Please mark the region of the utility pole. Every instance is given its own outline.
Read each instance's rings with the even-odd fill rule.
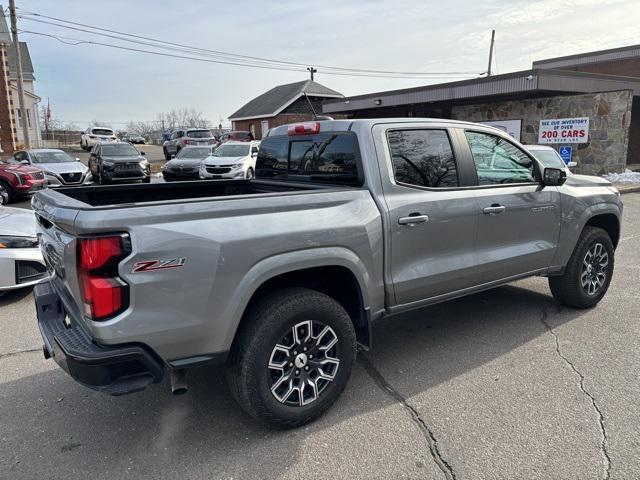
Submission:
[[[21,115],[25,148],[29,149],[31,148],[28,123],[29,118],[25,106],[25,101],[23,83],[22,63],[17,28],[17,23],[14,0],[9,0],[11,31],[13,39],[13,44],[16,52],[17,66],[17,80],[19,103],[19,107]]]
[[[491,76],[492,61],[493,57],[494,44],[495,34],[495,30],[492,30],[489,57],[487,73],[487,77]]]
[[[317,69],[311,66],[309,67],[307,67],[307,71],[311,72],[310,73],[310,77],[311,81],[314,81],[314,74],[317,73]]]

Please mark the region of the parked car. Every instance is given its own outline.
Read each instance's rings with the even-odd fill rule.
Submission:
[[[570,169],[576,167],[577,163],[572,161],[566,164],[558,152],[552,147],[545,145],[525,145],[528,151],[532,153],[545,167],[560,168],[564,169],[568,174],[572,173]]]
[[[172,132],[169,140],[165,141],[163,145],[163,151],[166,161],[170,160],[172,156],[177,155],[181,149],[187,146],[207,146],[216,144],[215,138],[209,129],[193,128],[191,129],[179,129]]]
[[[34,296],[46,352],[78,382],[106,393],[121,394],[137,391],[169,374],[174,394],[186,391],[184,369],[217,361],[226,362],[230,391],[242,407],[255,418],[271,426],[288,429],[310,422],[328,409],[344,390],[356,357],[358,343],[371,349],[372,328],[383,318],[536,275],[548,276],[552,295],[563,305],[578,308],[594,307],[605,295],[612,277],[622,209],[619,193],[607,180],[595,177],[588,182],[573,174],[568,188],[565,169],[545,168],[518,141],[490,126],[439,119],[373,119],[322,121],[274,127],[260,144],[255,180],[225,180],[193,183],[189,189],[175,183],[96,189],[89,195],[76,189],[40,191],[33,200],[42,252],[55,273],[51,280],[36,286]],[[502,159],[485,168],[494,155]]]
[[[23,209],[0,206],[0,293],[18,288],[32,286],[48,276],[38,244],[36,233],[36,219],[32,211]],[[0,188],[0,204],[3,196]]]
[[[248,131],[233,131],[222,134],[219,139],[220,143],[225,143],[231,141],[244,141],[246,142],[254,140],[253,135]]]
[[[112,129],[104,127],[89,127],[82,134],[80,142],[80,147],[84,150],[91,150],[95,144],[104,143],[117,142],[118,139]]]
[[[221,145],[215,149],[211,156],[207,157],[200,165],[199,174],[200,179],[244,178],[249,179],[254,178],[255,174],[256,160],[258,153],[260,142],[239,142],[231,141]]]
[[[189,146],[182,149],[175,158],[165,163],[162,167],[162,174],[165,181],[186,180],[195,180],[199,179],[199,175],[200,165],[205,159],[211,155],[215,148],[214,146]]]
[[[145,156],[144,152],[140,152],[129,143],[120,142],[111,144],[96,144],[91,151],[88,163],[89,168],[93,177],[101,185],[114,181],[141,181],[148,184],[151,180],[150,166]]]
[[[44,172],[39,168],[16,161],[13,157],[4,162],[0,160],[0,186],[5,193],[7,199],[6,204],[15,198],[26,197],[47,186]]]
[[[138,134],[126,134],[120,139],[124,142],[127,142],[133,144],[145,144],[146,142],[145,138],[142,136]]]
[[[65,152],[57,149],[34,149],[32,150],[16,152],[13,157],[16,162],[33,165],[43,170],[49,187],[72,186],[87,184],[92,184],[93,178],[89,169],[76,158],[74,159]]]

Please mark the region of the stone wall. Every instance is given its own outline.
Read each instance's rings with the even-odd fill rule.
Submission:
[[[623,172],[627,162],[633,95],[632,91],[624,90],[602,93],[565,96],[557,96],[524,100],[496,102],[452,107],[451,118],[468,121],[507,120],[522,120],[521,131],[521,144],[537,144],[540,119],[548,119],[582,117],[590,117],[589,143],[574,144],[573,160],[579,163],[575,171],[580,173],[600,175],[612,172]],[[565,143],[549,144],[556,149]]]

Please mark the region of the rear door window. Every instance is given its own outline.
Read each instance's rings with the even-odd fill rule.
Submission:
[[[450,188],[459,186],[456,162],[447,131],[431,129],[409,129],[405,130],[393,130],[388,132],[388,139],[392,162],[395,181],[403,185],[435,188]]]

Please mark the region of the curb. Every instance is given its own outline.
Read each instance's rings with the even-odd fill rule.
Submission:
[[[626,194],[631,193],[640,192],[640,185],[630,185],[626,186],[620,185],[615,185],[614,183],[614,187],[621,193],[619,194]]]

